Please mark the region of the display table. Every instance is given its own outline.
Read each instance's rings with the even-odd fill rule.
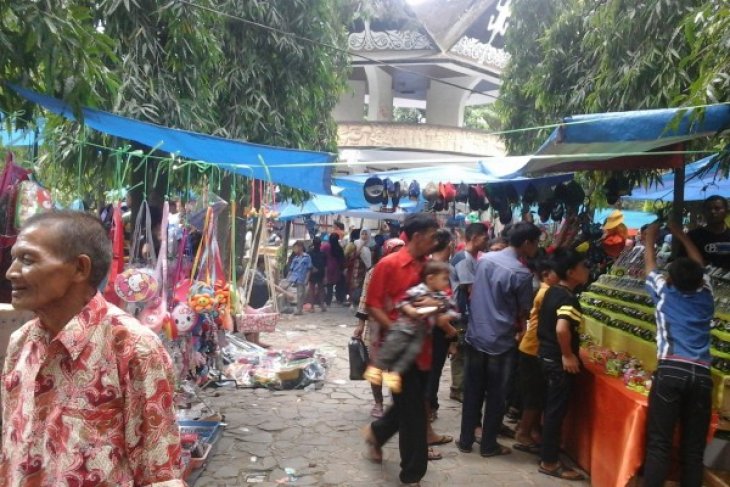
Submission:
[[[585,350],[581,350],[581,356],[584,366],[576,381],[573,399],[565,421],[564,445],[567,452],[583,469],[590,473],[592,487],[625,487],[637,473],[643,462],[645,453],[645,437],[648,397],[626,388],[621,379],[607,375],[599,365],[591,363]],[[717,416],[713,415],[709,438],[713,437],[717,422]]]

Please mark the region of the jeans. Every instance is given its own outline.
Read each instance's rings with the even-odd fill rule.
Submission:
[[[432,334],[433,340],[432,361],[427,390],[427,399],[430,404],[431,410],[435,411],[439,409],[438,394],[439,386],[442,373],[448,353],[449,343],[444,332],[439,328],[435,327]]]
[[[465,362],[465,346],[462,344],[458,344],[456,354],[451,356],[451,393],[461,396],[463,392],[463,382]]]
[[[493,452],[499,448],[497,438],[506,408],[506,396],[510,386],[511,377],[516,359],[516,348],[498,355],[490,355],[479,351],[466,343],[466,364],[465,371],[461,430],[459,443],[462,448],[470,448],[474,441],[474,429],[479,423],[479,416],[483,401],[486,402],[484,409],[482,428],[483,429],[480,449],[483,454]],[[483,400],[486,392],[486,401]]]
[[[428,459],[428,451],[426,431],[427,425],[424,404],[424,389],[427,377],[414,366],[402,374],[402,389],[400,394],[393,394],[393,405],[387,409],[383,417],[375,421],[371,425],[373,433],[378,444],[382,446],[397,432],[399,436],[399,447],[401,459],[400,481],[404,483],[417,483],[426,475]]]
[[[680,462],[681,466],[680,483],[681,487],[701,487],[703,477],[703,457],[711,414],[712,389],[713,385],[709,369],[693,364],[675,361],[661,360],[654,375],[650,394],[647,421],[647,433],[646,456],[644,470],[644,485],[651,487],[664,485],[668,470],[675,426],[679,421],[680,429]]]
[[[541,455],[541,462],[548,464],[552,464],[559,461],[562,424],[568,407],[574,379],[574,375],[564,371],[562,361],[541,358],[541,365],[546,384],[546,393],[543,417],[543,433]]]
[[[296,312],[300,315],[303,311],[303,307],[305,299],[306,289],[306,284],[302,283],[297,283],[296,286],[297,295]]]

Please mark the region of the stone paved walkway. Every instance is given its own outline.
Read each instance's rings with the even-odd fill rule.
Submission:
[[[373,401],[366,381],[349,381],[346,345],[356,323],[350,311],[342,308],[332,308],[326,313],[316,312],[299,317],[285,316],[276,333],[262,335],[262,340],[280,348],[292,343],[322,347],[336,352],[323,387],[316,391],[288,391],[274,392],[263,389],[206,389],[207,400],[224,414],[228,425],[196,487],[228,487],[252,485],[269,486],[279,485],[356,486],[398,486],[399,458],[396,437],[384,447],[385,460],[381,466],[366,461],[360,429],[370,421],[369,413]],[[444,459],[430,462],[427,474],[422,482],[424,486],[490,485],[495,486],[587,486],[589,482],[566,482],[537,473],[537,456],[515,451],[509,456],[485,459],[476,453],[462,454],[451,444],[438,447]],[[450,374],[448,360],[440,392],[439,419],[433,424],[436,432],[458,436],[461,405],[448,398]],[[288,480],[286,468],[295,470],[295,480]]]

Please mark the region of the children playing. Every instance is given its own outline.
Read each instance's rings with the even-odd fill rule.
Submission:
[[[450,319],[456,319],[460,316],[454,309],[451,299],[445,291],[449,288],[450,266],[444,262],[429,261],[424,266],[421,276],[422,282],[407,290],[404,300],[397,304],[401,315],[387,335],[374,363],[365,371],[365,378],[373,384],[386,384],[393,393],[399,393],[401,389],[401,375],[412,365],[420,351],[424,340],[433,325],[442,326],[447,334],[452,335],[454,330],[446,320],[437,319],[436,315],[446,314]],[[429,297],[436,306],[424,306],[417,308],[412,303]]]
[[[668,225],[673,237],[681,242],[688,256],[678,258],[671,263],[666,277],[657,271],[655,247],[660,226],[653,224],[648,227],[645,234],[645,263],[648,290],[656,306],[657,345],[658,361],[649,397],[644,485],[648,487],[663,486],[667,475],[675,426],[680,423],[680,458],[681,470],[680,485],[685,486],[701,486],[703,477],[703,456],[711,414],[711,395],[713,385],[710,372],[710,326],[714,313],[714,300],[709,278],[703,271],[703,255],[677,224]]]
[[[540,457],[539,472],[566,480],[584,480],[583,474],[562,465],[559,459],[560,437],[563,422],[570,399],[574,376],[580,371],[579,348],[579,328],[582,323],[582,313],[580,304],[575,292],[576,287],[586,284],[589,278],[589,271],[583,255],[573,250],[558,249],[552,256],[553,268],[559,279],[559,283],[551,287],[546,291],[538,317],[538,334],[539,344],[538,353],[543,374],[547,384],[543,422],[543,433]]]

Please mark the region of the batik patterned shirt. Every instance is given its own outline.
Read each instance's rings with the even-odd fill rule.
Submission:
[[[180,460],[181,450],[173,403],[174,387],[171,361],[157,336],[133,318],[107,302],[99,293],[54,338],[37,319],[30,321],[12,335],[3,371],[2,396],[2,448],[0,452],[0,485],[7,487],[133,486],[182,487]]]

